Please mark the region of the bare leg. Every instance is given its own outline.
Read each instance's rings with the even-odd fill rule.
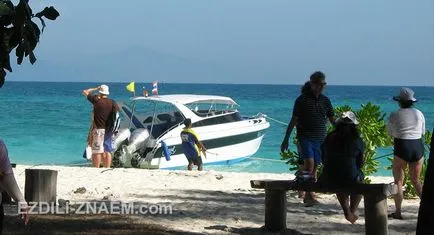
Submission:
[[[109,168],[111,167],[112,157],[110,152],[105,152],[104,155],[103,161],[103,165],[105,168]]]
[[[394,198],[395,202],[395,211],[394,216],[397,217],[401,217],[401,209],[403,198],[403,190],[404,172],[406,165],[407,167],[407,162],[403,160],[396,156],[395,156],[393,160],[393,170],[394,182],[397,186],[397,193]]]
[[[190,172],[191,171],[193,167],[193,163],[191,162],[190,161],[187,168]]]
[[[304,159],[304,170],[310,172],[312,175],[315,167],[314,161],[314,158],[313,157],[311,158]]]
[[[308,159],[304,159],[304,170],[310,172],[310,173],[315,179],[316,169],[314,161],[314,158],[306,158]],[[314,193],[312,192],[307,192],[306,190],[304,201],[304,203],[313,203],[317,202],[315,199]]]
[[[302,157],[302,151],[300,143],[298,143],[297,146],[297,151],[299,155],[298,169],[299,171],[303,171],[304,169],[304,161]],[[298,191],[298,198],[304,198],[305,194],[305,192],[303,191]]]
[[[359,218],[351,211],[350,206],[349,194],[344,194],[338,193],[337,195],[336,193],[339,202],[343,210],[345,218],[354,225],[355,221]]]
[[[423,156],[419,161],[415,162],[409,163],[409,172],[412,184],[414,185],[417,194],[420,198],[422,191],[422,185],[420,181],[420,175],[421,173],[424,160]]]
[[[350,197],[350,211],[355,215],[357,215],[357,209],[360,202],[362,198],[362,195],[355,194],[351,194]]]
[[[199,164],[201,165],[198,165],[198,171],[202,171],[203,169],[203,164]]]
[[[298,198],[304,198],[305,196],[305,192],[303,191],[298,191]],[[299,167],[299,171],[303,171],[304,169],[304,165],[300,164]]]
[[[93,167],[99,168],[100,166],[101,160],[101,156],[104,154],[102,153],[94,153],[96,154],[92,154],[92,161]]]

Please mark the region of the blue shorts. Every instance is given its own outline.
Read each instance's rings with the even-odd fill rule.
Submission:
[[[313,158],[316,165],[320,165],[322,161],[321,158],[321,146],[323,142],[321,141],[312,140],[304,139],[300,139],[299,141],[301,152],[301,158],[304,160]]]
[[[113,152],[114,149],[113,144],[114,146],[113,141],[113,134],[111,133],[106,133],[104,136],[104,143],[103,141],[104,152]]]
[[[203,165],[202,159],[201,157],[196,155],[192,156],[191,156],[187,154],[185,154],[186,157],[189,163],[189,164],[193,164],[197,166]]]

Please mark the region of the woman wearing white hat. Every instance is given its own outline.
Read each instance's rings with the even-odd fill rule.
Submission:
[[[357,129],[358,122],[354,113],[350,111],[347,111],[342,114],[340,119],[338,119],[335,130],[328,134],[322,146],[323,166],[323,171],[319,180],[324,183],[339,186],[346,186],[357,183],[362,182],[364,178],[364,176],[361,170],[363,164],[364,144]],[[344,212],[345,217],[349,222],[354,223],[358,218],[356,211],[362,197],[361,195],[351,194],[337,193],[337,197]]]
[[[398,191],[395,197],[395,212],[390,214],[389,217],[397,219],[403,219],[401,213],[401,207],[403,199],[403,191],[404,171],[408,164],[409,167],[409,172],[412,184],[414,185],[417,195],[420,197],[422,190],[422,185],[420,181],[420,176],[423,163],[424,148],[422,138],[425,132],[425,119],[423,113],[419,110],[413,107],[414,103],[417,102],[413,90],[406,88],[401,88],[399,95],[392,98],[399,103],[399,109],[390,115],[387,127],[388,132],[394,139],[394,156],[392,169],[393,169],[394,182],[398,187]]]

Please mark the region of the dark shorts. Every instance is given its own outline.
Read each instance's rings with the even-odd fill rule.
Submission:
[[[203,164],[202,159],[200,156],[186,156],[187,159],[189,164],[193,164],[197,166],[199,166]]]
[[[321,146],[323,142],[321,141],[312,140],[304,139],[300,139],[299,141],[301,152],[301,159],[305,160],[308,159],[312,159],[313,157],[315,165],[320,165],[321,163]]]
[[[424,153],[424,148],[423,144],[422,139],[414,139],[410,140],[400,139],[395,138],[394,141],[394,155],[398,157],[407,162],[415,162],[419,161],[422,157]]]

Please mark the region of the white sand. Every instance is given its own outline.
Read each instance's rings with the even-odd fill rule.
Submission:
[[[58,170],[57,199],[71,200],[70,202],[100,200],[106,199],[127,202],[137,202],[142,204],[163,203],[172,203],[173,215],[141,215],[134,216],[138,223],[143,222],[154,223],[178,230],[203,233],[218,234],[226,233],[231,234],[258,232],[260,227],[264,225],[264,191],[250,188],[250,179],[294,179],[292,174],[248,173],[241,173],[206,171],[201,172],[131,169],[100,169],[85,167],[37,166],[31,168]],[[287,226],[289,230],[307,234],[364,234],[363,200],[359,208],[360,219],[353,225],[346,221],[335,196],[330,194],[319,194],[319,200],[322,204],[312,207],[305,207],[295,192],[288,192],[288,203]],[[415,233],[419,200],[405,200],[403,206],[405,220],[389,220],[389,228],[390,234],[410,234]],[[19,165],[14,169],[20,189],[24,189],[25,169],[31,167]],[[393,179],[389,177],[371,177],[373,182],[391,183]],[[394,210],[393,200],[388,200],[389,212]],[[79,187],[84,187],[87,191],[83,193],[74,193]]]

